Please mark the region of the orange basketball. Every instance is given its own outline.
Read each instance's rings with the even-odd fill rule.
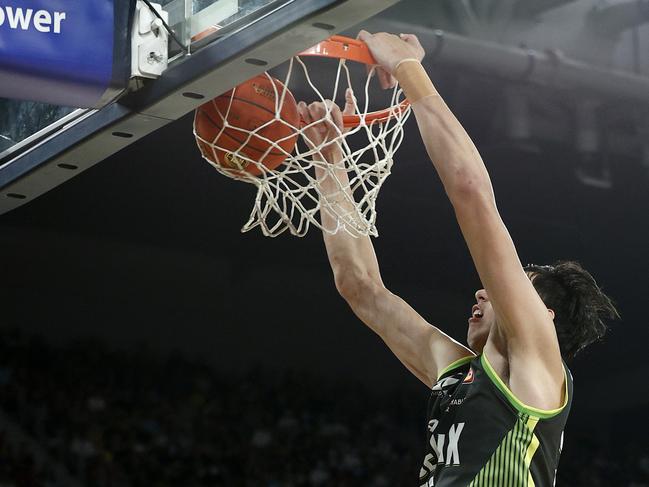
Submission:
[[[261,170],[254,164],[237,155],[237,153],[262,164],[269,169],[274,169],[283,163],[289,153],[293,152],[298,136],[296,129],[300,120],[295,99],[287,88],[284,95],[284,85],[278,80],[262,73],[199,107],[195,112],[194,127],[198,145],[204,157],[221,166],[244,171],[256,176],[261,174]],[[283,95],[282,107],[278,106]],[[268,141],[276,142],[277,146]]]

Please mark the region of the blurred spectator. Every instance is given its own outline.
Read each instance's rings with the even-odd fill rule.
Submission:
[[[110,351],[99,343],[84,342],[57,349],[15,330],[0,331],[0,407],[46,448],[51,457],[65,466],[83,485],[95,487],[240,486],[284,487],[353,486],[399,487],[416,485],[424,435],[424,410],[413,410],[406,397],[397,393],[380,398],[358,384],[342,381],[328,384],[325,379],[294,372],[278,376],[256,367],[244,376],[221,376],[204,365],[175,356],[162,361],[141,350],[133,353]],[[615,449],[584,440],[579,442],[579,449],[565,449],[556,485],[573,487],[598,486],[649,487],[649,452],[635,444]],[[53,476],[39,468],[27,451],[15,451],[0,434],[0,487],[54,487]]]

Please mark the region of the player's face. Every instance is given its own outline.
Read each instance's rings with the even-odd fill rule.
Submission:
[[[495,322],[495,316],[493,308],[487,294],[486,290],[482,289],[475,293],[476,300],[476,304],[472,307],[471,316],[468,321],[469,326],[467,334],[467,341],[470,348],[476,352],[480,353],[486,344],[491,328]]]
[[[468,321],[469,325],[467,336],[467,343],[471,349],[479,353],[482,351],[486,343],[491,329],[495,322],[495,314],[487,293],[485,289],[480,289],[475,293],[476,303],[472,308],[471,316]],[[533,281],[536,274],[531,272],[526,272],[529,279]]]

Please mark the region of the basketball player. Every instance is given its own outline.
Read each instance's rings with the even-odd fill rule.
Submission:
[[[489,176],[476,147],[439,95],[421,63],[425,52],[414,35],[371,34],[362,30],[358,38],[366,42],[380,67],[378,76],[384,88],[391,86],[396,78],[412,105],[423,141],[452,205],[484,288],[476,292],[468,323],[466,347],[429,323],[383,284],[370,238],[354,238],[343,232],[323,234],[337,289],[357,316],[381,337],[403,364],[432,390],[427,428],[427,449],[420,473],[419,486],[457,487],[464,486],[527,486],[548,487],[554,485],[564,429],[572,398],[572,378],[564,362],[603,335],[606,328],[602,320],[618,316],[609,298],[601,292],[591,275],[573,261],[549,266],[522,266],[513,243],[497,209]],[[325,144],[320,154],[329,162],[341,161],[340,148],[330,136],[343,128],[340,108],[329,102],[329,108],[322,103],[298,104],[301,117],[309,123],[324,119],[326,110],[330,110],[335,124],[323,120],[305,133],[312,145]],[[337,179],[346,182],[345,170],[339,170],[335,178],[318,173],[323,198],[339,198]],[[334,216],[322,210],[323,222],[331,227]],[[346,113],[353,111],[352,93],[347,93]]]

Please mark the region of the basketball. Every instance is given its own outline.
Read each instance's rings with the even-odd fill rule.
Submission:
[[[295,99],[291,93],[280,81],[265,74],[261,74],[243,83],[199,107],[195,112],[194,128],[197,142],[203,156],[211,162],[227,168],[244,171],[256,176],[262,174],[262,169],[245,158],[257,161],[270,170],[280,166],[294,149],[298,136],[296,129],[300,120]],[[283,97],[282,107],[278,106]]]

